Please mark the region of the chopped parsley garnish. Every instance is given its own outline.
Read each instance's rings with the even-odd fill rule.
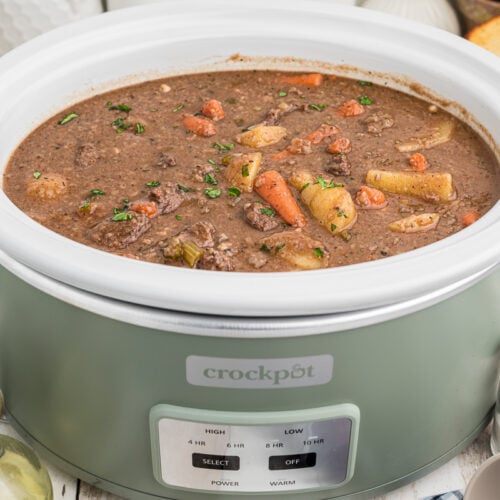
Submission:
[[[131,109],[128,105],[122,104],[114,105],[109,101],[107,104],[109,110],[117,110],[122,111],[128,113],[132,110]]]
[[[224,145],[217,142],[212,143],[212,147],[219,150],[219,151],[226,150],[231,150],[234,148],[234,144],[232,143],[231,143]]]
[[[307,183],[305,184],[301,187],[301,191],[302,191],[307,188],[310,184],[311,183]]]
[[[187,193],[188,192],[192,192],[195,190],[192,188],[183,186],[179,184],[177,184],[177,188],[182,191]]]
[[[328,105],[324,104],[308,104],[308,109],[309,109],[322,112],[326,107]]]
[[[269,253],[271,252],[271,250],[265,243],[261,245],[260,250],[264,252]]]
[[[94,189],[90,190],[90,196],[99,195],[103,195],[107,194],[103,191],[99,189]]]
[[[157,112],[160,111],[156,108],[153,108],[149,111],[153,112]]]
[[[160,186],[160,181],[156,180],[149,182],[145,184],[146,186],[146,187],[150,188]]]
[[[42,174],[40,173],[42,172],[36,171],[33,173],[33,177],[37,180],[41,177]]]
[[[175,219],[179,221],[182,220],[182,216],[180,215],[175,215]]]
[[[217,163],[213,160],[211,159],[208,159],[207,162],[212,165],[214,165]]]
[[[284,97],[288,96],[288,92],[285,91],[281,91],[278,93],[279,97]]]
[[[133,214],[130,212],[125,212],[119,211],[112,217],[112,221],[116,222],[125,221],[129,220],[133,218]]]
[[[338,184],[333,181],[329,183],[326,182],[322,177],[318,177],[314,184],[320,184],[322,189],[328,189],[333,188],[342,187],[345,185],[341,184]]]
[[[368,81],[359,80],[357,83],[361,86],[372,86],[373,84],[372,82]]]
[[[373,100],[368,97],[369,96],[361,96],[358,100],[359,103],[363,105],[369,105],[373,104]]]
[[[204,182],[208,184],[215,185],[219,184],[218,183],[218,182],[212,173],[207,173],[204,177]]]
[[[324,256],[324,252],[321,248],[317,247],[315,248],[314,249],[314,254],[319,258],[323,258]]]
[[[248,177],[249,175],[249,173],[248,164],[243,164],[241,168],[242,176],[243,177]]]
[[[136,123],[135,128],[136,134],[140,134],[144,133],[145,129],[145,127],[140,123]]]
[[[89,202],[87,202],[85,203],[79,207],[79,210],[83,212],[85,211],[89,211],[91,206],[91,203]]]
[[[330,226],[330,229],[333,233],[337,228],[337,226],[336,225],[332,223]]]
[[[260,209],[260,213],[271,217],[275,215],[276,213],[276,211],[274,209],[265,207]]]
[[[275,253],[277,253],[282,249],[285,247],[285,243],[280,243],[282,244],[278,244],[275,248]]]
[[[71,112],[71,113],[64,115],[62,119],[57,123],[60,125],[64,125],[71,121],[75,119],[80,116],[77,113],[73,112]]]
[[[238,188],[234,186],[233,186],[227,189],[227,191],[228,195],[231,196],[235,197],[239,197],[241,193],[241,190]]]
[[[124,118],[118,118],[112,122],[112,126],[116,127],[116,133],[119,134],[123,133],[126,130],[131,127],[131,125],[127,123],[126,123]]]
[[[183,109],[184,107],[184,105],[182,104],[180,104],[178,105],[171,110],[175,113]]]
[[[206,190],[205,188],[205,193],[208,198],[214,199],[219,198],[222,192],[221,189],[215,188],[207,188]]]
[[[338,208],[337,209],[337,216],[340,217],[348,218],[348,216],[342,209]]]

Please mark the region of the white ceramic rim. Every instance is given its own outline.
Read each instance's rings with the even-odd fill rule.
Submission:
[[[401,77],[419,75],[419,82],[454,101],[459,99],[474,116],[475,122],[490,131],[490,144],[499,144],[500,98],[500,65],[494,56],[453,35],[433,28],[356,7],[341,7],[325,0],[253,1],[251,6],[217,0],[208,3],[201,0],[173,0],[162,5],[127,9],[89,19],[60,28],[29,42],[0,59],[0,102],[9,103],[0,112],[0,133],[7,144],[0,152],[0,165],[5,163],[9,148],[9,127],[18,134],[23,120],[13,121],[16,111],[31,102],[31,110],[37,106],[32,94],[51,86],[56,90],[46,97],[34,117],[48,116],[56,110],[59,86],[71,82],[78,90],[64,96],[65,104],[92,91],[117,86],[110,75],[124,76],[123,57],[128,57],[143,74],[152,73],[161,51],[168,53],[170,62],[182,56],[185,66],[158,67],[157,77],[166,72],[193,71],[209,63],[216,67],[237,51],[253,57],[271,56],[304,58],[313,51],[317,58],[335,65],[353,64],[373,72],[373,81],[380,81],[380,71]],[[47,230],[24,215],[0,191],[0,248],[19,262],[47,276],[92,293],[133,303],[172,310],[231,316],[291,316],[325,314],[366,309],[398,303],[440,290],[496,266],[500,259],[500,207],[499,203],[475,224],[444,240],[411,252],[378,261],[318,271],[279,273],[229,273],[184,269],[125,259],[78,244]],[[108,81],[92,77],[92,68],[109,67]],[[216,46],[221,48],[218,54],[193,54]],[[138,81],[145,76],[133,76],[131,81]],[[149,61],[145,54],[156,54]],[[460,113],[451,105],[450,111]]]

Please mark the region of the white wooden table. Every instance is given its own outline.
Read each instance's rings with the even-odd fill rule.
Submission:
[[[491,455],[489,447],[490,425],[469,448],[440,468],[421,479],[409,485],[379,497],[373,500],[419,500],[425,497],[454,490],[463,490],[477,468],[484,461]],[[47,468],[52,480],[54,492],[54,500],[120,500],[119,497],[95,488],[57,469],[50,464],[46,463]],[[20,439],[18,435],[3,416],[0,420],[0,434],[7,434]],[[3,494],[0,490],[0,499]]]

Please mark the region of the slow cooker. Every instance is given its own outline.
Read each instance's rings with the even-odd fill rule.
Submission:
[[[12,424],[42,456],[73,475],[127,498],[196,500],[238,498],[305,500],[367,498],[408,483],[434,469],[464,449],[489,422],[500,365],[499,203],[475,224],[439,242],[408,253],[378,261],[318,271],[279,273],[227,273],[175,268],[131,260],[91,249],[55,234],[24,215],[0,191],[0,384]],[[173,0],[160,5],[123,10],[62,27],[12,51],[0,60],[0,164],[3,168],[16,145],[45,118],[90,94],[155,77],[211,69],[268,68],[312,70],[363,78],[421,96],[468,122],[499,156],[500,70],[498,59],[454,35],[356,7],[340,7],[325,0],[253,1],[250,6],[217,0]]]

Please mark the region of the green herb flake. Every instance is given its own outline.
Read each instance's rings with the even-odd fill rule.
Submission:
[[[128,113],[132,110],[131,109],[128,105],[122,104],[114,105],[109,101],[107,104],[109,110],[117,110],[122,111]]]
[[[285,247],[285,243],[280,243],[282,244],[278,244],[275,248],[275,253],[277,253]]]
[[[222,191],[220,190],[222,189],[214,188],[209,188],[205,189],[205,194],[208,198],[215,199],[221,196]]]
[[[156,180],[153,180],[153,181],[146,183],[146,187],[151,188],[156,187],[161,185],[160,181]]]
[[[217,142],[212,143],[212,147],[219,150],[219,151],[226,150],[231,150],[234,148],[234,144],[232,143],[231,143],[224,145]]]
[[[182,104],[180,104],[178,105],[171,110],[175,113],[176,113],[184,108],[184,105]]]
[[[79,207],[79,210],[83,212],[88,211],[90,210],[91,204],[90,202],[87,202],[85,203]]]
[[[37,171],[36,171],[34,173],[33,171],[33,176],[37,181],[41,176],[42,175],[41,172]]]
[[[178,221],[181,221],[182,220],[182,216],[180,215],[175,215],[175,219]]]
[[[264,243],[264,244],[261,245],[260,250],[264,252],[269,253],[271,252],[271,248]]]
[[[364,86],[372,86],[373,84],[372,82],[368,81],[359,80],[357,83],[359,84],[357,85]]]
[[[218,182],[212,173],[207,173],[204,177],[204,182],[208,184],[215,185],[219,184],[218,183]]]
[[[227,193],[229,196],[238,197],[241,195],[241,190],[235,186],[233,186],[227,189]]]
[[[120,212],[115,213],[111,220],[115,222],[118,222],[130,220],[133,218],[133,214],[130,212],[126,212],[118,211]]]
[[[321,248],[317,247],[315,248],[314,249],[314,254],[319,258],[323,258],[324,256],[324,252]]]
[[[242,177],[248,177],[250,175],[249,172],[248,164],[243,164],[241,168]]]
[[[112,126],[116,127],[116,133],[119,134],[123,133],[126,130],[131,127],[131,125],[126,123],[124,118],[118,118],[112,122]]]
[[[260,209],[260,213],[264,215],[271,216],[271,217],[275,216],[276,212],[274,209],[265,207]]]
[[[302,191],[307,188],[310,184],[311,183],[307,183],[305,184],[301,187],[300,191]]]
[[[328,106],[325,104],[308,104],[308,109],[314,110],[317,111],[321,112]]]
[[[99,189],[93,189],[89,191],[90,195],[91,196],[100,195],[104,195],[107,194],[103,191]]]
[[[340,187],[344,187],[344,185],[342,184],[338,184],[333,181],[329,183],[326,182],[322,177],[318,177],[314,183],[315,184],[320,184],[322,189],[327,189]]]
[[[330,229],[333,233],[337,228],[337,226],[336,225],[332,223],[330,226]]]
[[[187,193],[188,192],[192,192],[195,190],[192,188],[183,186],[179,184],[177,184],[177,188],[182,191]]]
[[[337,216],[340,217],[348,218],[348,216],[342,209],[338,208],[337,209]]]
[[[284,97],[288,96],[288,92],[284,91],[279,91],[279,94],[278,92],[279,97]]]
[[[125,204],[128,204],[129,203],[129,199],[124,199],[121,201]]]
[[[72,112],[71,113],[64,115],[62,119],[57,123],[60,125],[64,125],[75,119],[79,117],[78,113]]]
[[[136,134],[141,134],[145,132],[145,126],[140,123],[136,123],[135,126],[135,130]]]
[[[212,159],[208,159],[207,162],[212,165],[216,165],[216,162],[213,160]]]
[[[358,98],[358,102],[363,105],[369,105],[373,104],[373,100],[371,99],[367,96],[360,96],[362,97]]]
[[[149,110],[151,111],[149,112],[151,112],[155,113],[159,111],[157,108],[153,108]]]

